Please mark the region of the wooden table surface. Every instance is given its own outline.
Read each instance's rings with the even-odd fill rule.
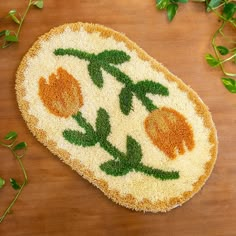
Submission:
[[[77,235],[206,235],[236,235],[236,98],[234,94],[230,94],[222,85],[220,79],[221,74],[219,70],[209,68],[204,59],[204,54],[211,51],[210,39],[219,23],[214,15],[205,13],[203,4],[191,3],[181,6],[177,16],[171,24],[167,22],[165,12],[156,12],[154,0],[99,0],[95,1],[87,0],[69,0],[65,1],[45,0],[44,10],[32,9],[28,15],[22,30],[20,43],[0,51],[0,136],[2,137],[10,130],[18,131],[20,140],[27,141],[29,148],[26,156],[23,161],[29,176],[29,182],[13,209],[13,214],[9,215],[0,226],[0,236]],[[117,205],[108,199],[98,190],[61,162],[33,137],[22,118],[17,106],[14,88],[16,71],[21,59],[38,36],[61,24],[77,21],[99,23],[124,33],[160,62],[194,89],[208,106],[211,112],[218,131],[219,141],[219,154],[213,173],[204,188],[191,200],[181,207],[164,214],[155,214],[135,212]],[[20,181],[21,175],[18,165],[7,150],[0,148],[0,175],[6,179],[13,177]],[[0,1],[0,19],[11,9],[15,8],[22,12],[27,5],[27,1]],[[8,184],[0,192],[0,210],[5,208],[15,193]],[[4,19],[0,24],[9,28],[15,26],[8,20]]]

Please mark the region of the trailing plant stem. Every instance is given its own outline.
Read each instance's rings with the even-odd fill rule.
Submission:
[[[19,190],[14,198],[8,207],[4,212],[0,218],[0,223],[2,223],[2,222],[8,213],[10,213],[11,209],[20,195],[23,189],[27,183],[27,180],[25,180],[21,186]]]
[[[224,63],[231,60],[232,59],[236,56],[236,53],[235,53],[231,56],[230,57],[225,59],[226,60],[221,60],[220,58],[219,51],[218,53],[216,42],[215,42],[218,35],[223,33],[222,31],[224,28],[226,24],[226,21],[223,21],[220,26],[216,31],[213,36],[211,43],[213,48],[218,61],[220,62],[219,64],[221,68],[223,73],[228,76],[236,76],[236,74],[226,72],[223,64]]]
[[[18,162],[22,170],[24,177],[24,181],[17,193],[16,195],[8,207],[4,212],[0,218],[0,224],[3,221],[6,216],[10,211],[13,206],[20,195],[23,189],[28,182],[28,177],[26,171],[20,158],[13,149],[13,144],[14,146],[15,140],[12,144],[8,145],[1,142],[0,143],[1,146],[6,147],[9,149]]]
[[[17,39],[16,43],[18,41],[22,26],[29,11],[31,6],[33,5],[33,1],[31,0],[29,0],[27,7],[22,17],[21,15],[20,18],[18,28],[16,33],[14,32],[15,35]],[[13,43],[15,42],[9,41],[10,42],[6,41],[5,42],[2,47],[2,48],[6,48],[12,44]]]
[[[32,4],[32,0],[29,0],[28,6],[27,7],[22,17],[21,16],[21,20],[16,34],[17,38],[19,36],[20,32],[21,29],[26,16]]]

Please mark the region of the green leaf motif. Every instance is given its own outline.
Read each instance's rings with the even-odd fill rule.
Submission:
[[[127,136],[127,164],[132,167],[138,166],[136,165],[139,164],[142,158],[142,152],[141,145],[134,139],[131,136]]]
[[[10,182],[13,189],[17,190],[21,188],[20,186],[15,179],[11,178],[10,177]]]
[[[219,65],[220,64],[220,60],[219,62],[215,57],[210,54],[207,54],[205,57],[205,58],[207,62],[211,67],[215,67]]]
[[[153,81],[147,80],[146,80],[138,82],[135,86],[135,91],[136,91],[140,94],[146,95],[146,93],[150,93],[156,95],[168,96],[169,94],[169,92],[167,88],[159,83]]]
[[[96,61],[91,61],[89,65],[88,66],[88,71],[91,78],[93,82],[98,88],[102,88],[103,86],[103,78],[100,64]]]
[[[222,80],[221,78],[222,82],[226,88],[226,89],[232,93],[236,93],[236,80],[229,78],[222,78]]]
[[[12,140],[16,139],[18,135],[15,131],[10,131],[12,132],[7,133],[5,137],[3,138],[6,140]]]
[[[167,8],[167,16],[169,21],[171,22],[175,16],[178,9],[178,5],[174,3],[172,3],[168,5]]]
[[[13,150],[15,151],[25,149],[27,148],[27,144],[28,143],[23,142],[19,143],[15,146],[14,146]]]
[[[100,108],[97,113],[96,126],[96,133],[100,140],[105,140],[107,138],[111,131],[110,121],[109,120],[109,116],[105,109],[101,108]]]
[[[93,146],[97,143],[97,140],[95,136],[88,133],[85,133],[85,134],[81,132],[72,130],[67,130],[63,131],[63,137],[72,144],[74,144],[80,146],[86,147]]]
[[[5,184],[5,180],[0,177],[0,188],[2,188]]]
[[[223,13],[223,17],[227,19],[227,20],[232,19],[236,11],[236,4],[232,2],[228,2],[230,3],[226,3],[224,6]]]
[[[123,51],[115,50],[105,50],[97,55],[97,59],[109,64],[113,64],[116,65],[121,64],[130,60],[130,56]]]
[[[208,12],[212,10],[213,9],[217,8],[222,2],[222,0],[211,0],[207,6],[207,10]]]
[[[223,46],[218,46],[216,47],[218,51],[221,55],[227,55],[229,53],[229,49]]]
[[[130,112],[132,108],[132,102],[133,94],[129,87],[124,87],[121,91],[119,95],[119,100],[120,108],[123,114],[128,115]]]
[[[106,174],[114,176],[122,176],[127,174],[131,170],[129,166],[125,164],[125,162],[118,161],[112,160],[110,160],[100,165],[100,169],[103,170]]]

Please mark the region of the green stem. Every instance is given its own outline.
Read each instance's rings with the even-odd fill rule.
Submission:
[[[24,181],[19,190],[10,204],[4,212],[0,218],[0,223],[1,223],[10,211],[14,205],[16,201],[20,195],[23,189],[28,182],[28,179],[26,171],[20,158],[15,152],[12,148],[15,142],[15,139],[12,144],[8,145],[1,142],[0,143],[1,146],[6,147],[11,151],[13,155],[17,160],[22,170],[24,177]]]
[[[133,169],[139,172],[141,172],[159,179],[164,180],[168,180],[177,179],[181,176],[179,176],[179,172],[175,171],[165,171],[146,166],[141,163],[140,163]]]
[[[22,185],[21,186],[21,187],[17,193],[13,200],[10,204],[9,206],[4,212],[0,218],[0,223],[2,223],[2,222],[7,215],[10,211],[13,206],[20,195],[23,189],[27,183],[27,181],[24,181]]]
[[[99,143],[102,148],[112,156],[114,157],[114,159],[122,160],[123,159],[127,156],[126,155],[114,146],[107,140],[99,140]]]
[[[236,56],[236,53],[233,54],[233,55],[219,62],[224,63],[231,60],[232,59]]]
[[[22,170],[25,180],[26,184],[25,182],[26,185],[28,181],[28,177],[26,171],[22,162],[20,158],[14,151],[11,147],[10,149],[17,160]]]
[[[225,35],[223,31],[221,30],[220,29],[220,34],[230,43],[236,43],[236,40],[232,40],[229,36]]]
[[[32,4],[32,0],[29,0],[27,7],[22,17],[21,18],[18,28],[17,32],[15,34],[18,39],[20,34],[20,33],[23,23],[30,8]],[[2,48],[6,48],[10,46],[13,42],[7,42],[5,41],[2,47]]]
[[[220,60],[219,54],[217,48],[216,44],[215,42],[217,37],[220,32],[222,32],[222,31],[225,26],[226,22],[224,20],[218,29],[217,29],[213,36],[212,41],[211,43],[216,55],[218,60]]]
[[[225,17],[216,10],[214,10],[220,7],[219,5],[218,7],[214,8],[210,7],[211,10],[222,20],[224,21],[222,22],[227,22],[231,23],[234,27],[236,27],[236,23],[235,25],[234,21],[226,19]],[[222,3],[222,6],[226,4],[224,3]]]
[[[145,96],[137,94],[136,93],[136,97],[139,99],[149,112],[151,112],[157,109],[160,109],[155,105],[153,104],[152,100],[150,100],[147,96],[143,95]]]
[[[22,17],[17,31],[16,36],[18,37],[20,33],[23,23],[28,12],[32,4],[32,0],[29,0],[28,6],[27,7]]]
[[[122,83],[127,87],[131,87],[131,89],[134,85],[133,81],[131,80],[129,76],[128,76],[124,73],[114,66],[110,65],[106,63],[102,63],[102,68],[107,72],[117,79],[117,81]]]
[[[0,141],[0,145],[4,147],[10,148],[12,145],[13,144],[7,145],[9,144],[5,144],[1,142]]]
[[[94,59],[96,55],[94,54],[92,54],[78,50],[71,48],[66,49],[58,48],[60,49],[56,49],[54,52],[55,55],[65,56],[65,55],[77,57],[77,58],[82,59],[87,61],[91,61],[94,60]]]
[[[219,53],[217,49],[216,42],[215,42],[218,35],[218,34],[222,34],[221,33],[224,28],[226,24],[226,21],[223,21],[219,28],[217,30],[214,34],[212,40],[212,42],[211,43],[218,61],[220,61],[220,64],[219,64],[223,73],[225,74],[223,75],[232,76],[236,76],[236,74],[230,73],[225,71],[225,69],[223,63],[230,60],[235,57],[235,54],[231,56],[232,57],[226,59],[222,61],[221,61]]]

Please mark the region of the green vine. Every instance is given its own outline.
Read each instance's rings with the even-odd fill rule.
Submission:
[[[123,176],[132,171],[144,173],[147,175],[163,180],[171,180],[179,178],[179,172],[175,171],[165,171],[147,166],[141,163],[142,157],[142,150],[140,145],[135,139],[130,136],[127,136],[126,146],[127,150],[127,153],[122,152],[116,147],[111,143],[107,139],[111,131],[111,127],[108,114],[105,109],[100,108],[97,113],[97,117],[95,125],[96,129],[89,123],[85,119],[80,112],[72,116],[81,128],[82,127],[85,131],[85,133],[80,132],[75,130],[66,130],[62,133],[65,139],[72,144],[85,147],[96,146],[94,145],[99,144],[101,148],[112,156],[115,160],[110,160],[100,165],[100,169],[109,175],[116,176]]]
[[[214,34],[211,41],[211,44],[214,51],[214,55],[210,54],[206,54],[205,58],[208,64],[212,67],[220,67],[225,77],[222,77],[221,80],[224,85],[228,91],[232,93],[236,93],[236,73],[227,72],[225,68],[225,63],[231,63],[236,64],[236,46],[235,48],[236,40],[231,36],[225,36],[224,29],[228,26],[232,27],[234,33],[236,29],[236,20],[235,16],[236,10],[236,2],[229,0],[194,0],[194,2],[203,2],[206,4],[206,8],[207,12],[214,12],[216,16],[220,19],[221,23],[219,27]],[[172,21],[176,14],[178,7],[178,3],[187,3],[189,0],[156,0],[156,8],[160,10],[166,10],[169,21]],[[223,45],[218,45],[216,40],[221,38],[223,39]],[[227,46],[230,42],[231,46]]]
[[[1,31],[0,33],[0,37],[3,37],[2,48],[5,48],[9,46],[14,43],[16,43],[19,41],[19,37],[22,27],[23,24],[25,20],[26,16],[29,11],[31,6],[34,6],[40,9],[42,9],[44,4],[44,0],[40,0],[32,1],[34,0],[29,0],[27,7],[22,17],[15,9],[10,10],[8,13],[7,17],[9,17],[12,21],[18,25],[18,27],[16,31],[12,31],[7,29]]]
[[[7,215],[8,214],[12,211],[11,210],[21,193],[28,181],[28,179],[27,174],[21,159],[24,157],[26,149],[27,149],[27,145],[25,142],[21,142],[17,144],[16,143],[17,136],[18,136],[16,132],[9,132],[4,138],[5,141],[11,143],[6,143],[0,142],[0,146],[7,148],[17,160],[23,173],[24,179],[23,183],[20,185],[15,179],[11,178],[10,179],[10,183],[13,189],[18,190],[18,191],[14,198],[9,205],[0,218],[0,224],[4,220]],[[5,184],[5,180],[2,178],[0,178],[0,188],[2,188]],[[20,151],[21,153],[18,152]]]
[[[132,102],[133,96],[140,100],[145,108],[150,112],[159,108],[154,105],[152,100],[146,96],[148,93],[157,95],[165,96],[169,95],[168,89],[159,83],[149,80],[145,80],[135,83],[133,82],[131,78],[115,66],[126,62],[130,60],[130,56],[125,53],[125,52],[117,50],[106,50],[96,55],[92,53],[81,51],[77,49],[69,48],[65,49],[59,48],[54,51],[54,54],[58,56],[73,56],[78,58],[89,62],[88,66],[88,70],[90,77],[95,85],[99,88],[103,87],[104,80],[102,74],[102,69],[111,75],[119,82],[123,84],[124,86],[119,95],[120,108],[124,115],[128,115],[132,109]]]

